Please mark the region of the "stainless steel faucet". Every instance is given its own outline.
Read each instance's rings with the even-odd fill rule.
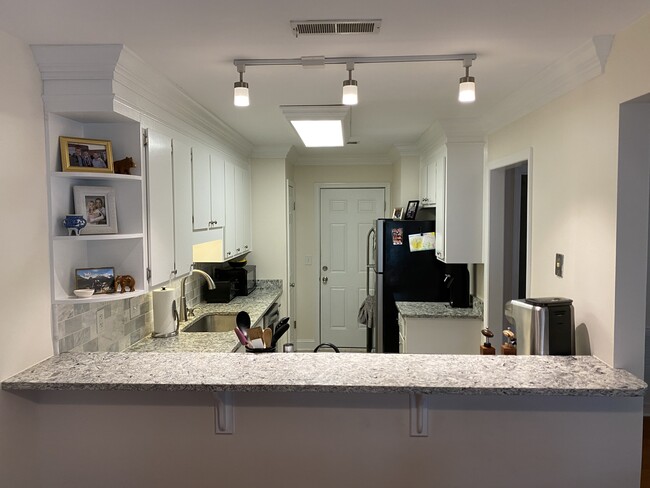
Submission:
[[[185,287],[187,278],[193,275],[191,274],[197,273],[205,278],[208,285],[209,290],[215,290],[215,284],[213,280],[210,275],[203,271],[198,269],[191,268],[189,274],[181,279],[181,285],[180,310],[180,321],[187,321],[188,310],[187,308]]]

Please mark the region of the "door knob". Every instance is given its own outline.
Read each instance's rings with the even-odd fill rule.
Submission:
[[[288,285],[292,288],[296,287],[295,286],[295,283],[291,283]]]
[[[322,280],[323,284],[327,284],[328,282],[328,277],[326,276],[322,278]]]

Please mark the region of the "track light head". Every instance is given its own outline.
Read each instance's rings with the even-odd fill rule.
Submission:
[[[352,106],[358,104],[358,84],[356,80],[352,79],[352,72],[354,68],[354,63],[350,62],[347,65],[347,69],[349,74],[349,78],[343,82],[342,101],[342,105]]]
[[[243,81],[243,74],[245,71],[245,65],[237,65],[237,69],[239,73],[240,77],[239,81],[234,83],[234,105],[238,107],[246,107],[250,105],[249,90],[248,83]]]
[[[475,89],[475,78],[469,75],[469,69],[472,63],[471,59],[464,59],[463,64],[466,71],[465,76],[460,78],[459,83],[459,93],[458,98],[459,102],[464,103],[470,103],[474,102],[476,98]]]

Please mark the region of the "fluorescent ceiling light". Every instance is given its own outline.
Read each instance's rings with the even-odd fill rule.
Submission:
[[[338,120],[293,120],[291,123],[306,147],[340,147],[344,146],[342,122]]]
[[[342,105],[325,105],[321,106],[280,106],[283,113],[297,133],[306,147],[343,147],[347,140],[348,118],[349,108]]]

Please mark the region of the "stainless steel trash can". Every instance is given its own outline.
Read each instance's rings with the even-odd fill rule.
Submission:
[[[575,333],[574,310],[571,299],[556,297],[546,297],[544,298],[530,298],[508,301],[505,306],[505,317],[515,330],[517,337],[517,355],[575,355]]]

